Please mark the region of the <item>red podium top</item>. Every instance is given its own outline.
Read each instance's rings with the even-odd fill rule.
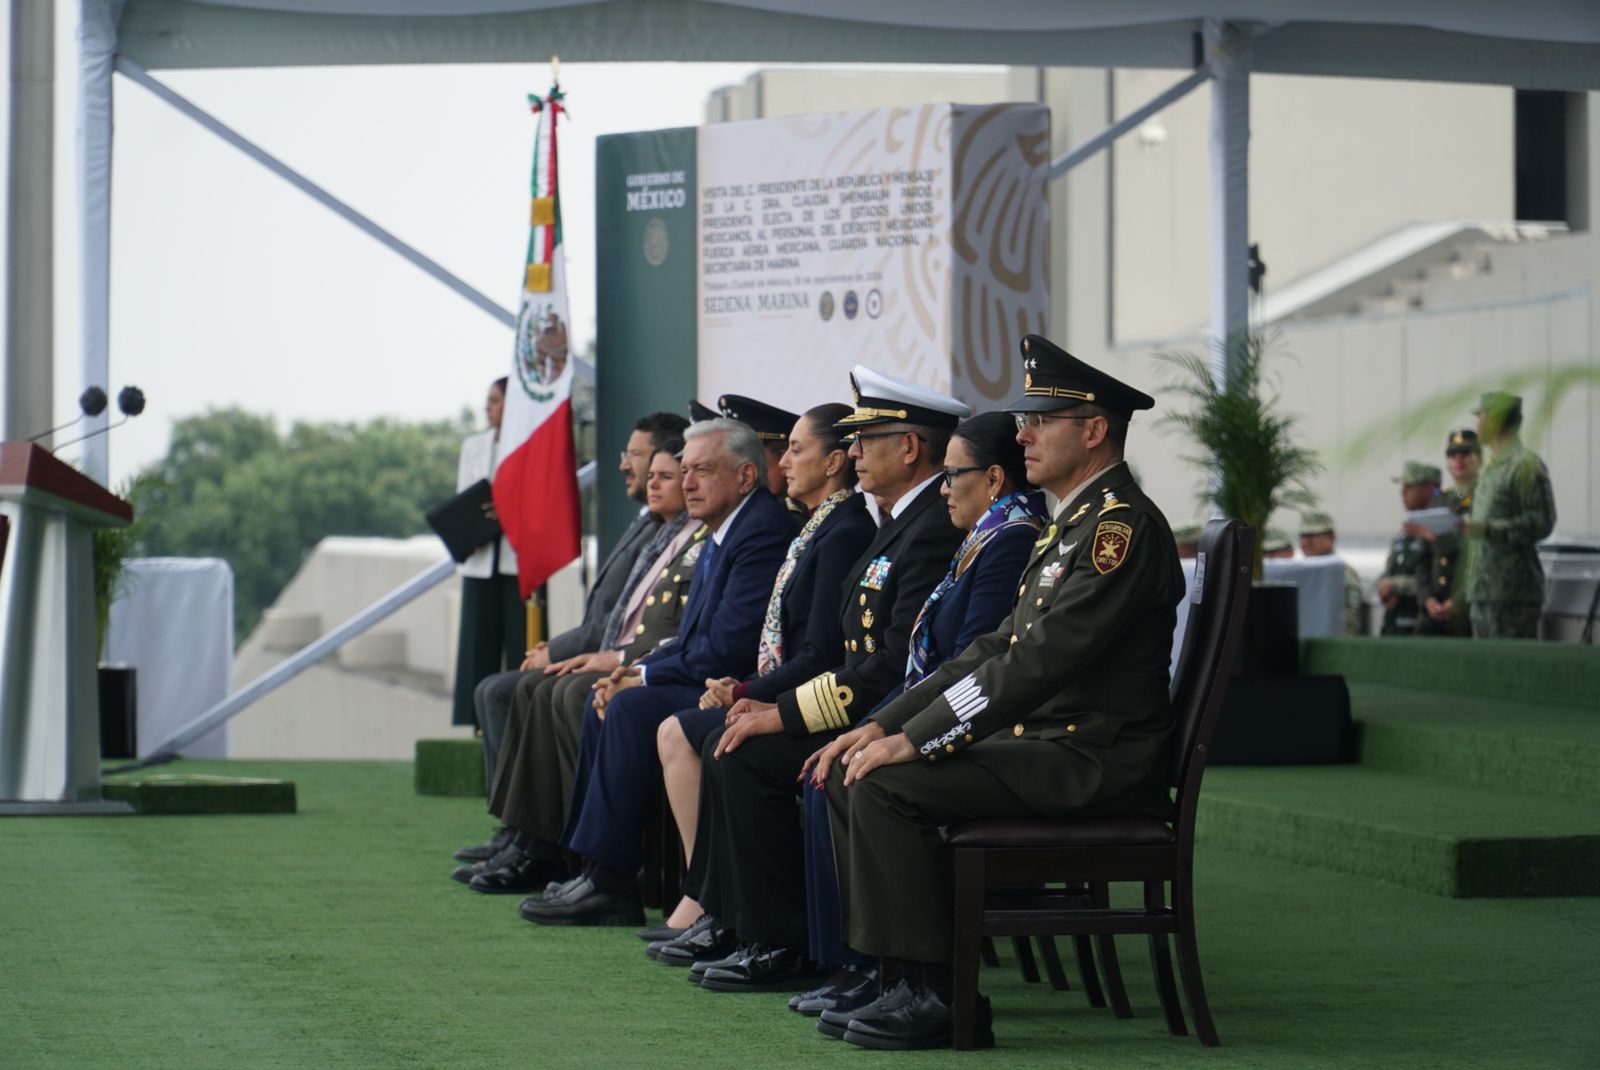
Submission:
[[[0,442],[0,497],[49,496],[81,513],[100,514],[86,518],[103,526],[122,526],[131,522],[134,513],[131,504],[35,444],[21,441]]]

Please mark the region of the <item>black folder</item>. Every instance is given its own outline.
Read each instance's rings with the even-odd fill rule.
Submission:
[[[455,562],[463,562],[479,548],[499,538],[503,534],[494,509],[490,482],[485,478],[425,513],[425,520],[440,537]]]

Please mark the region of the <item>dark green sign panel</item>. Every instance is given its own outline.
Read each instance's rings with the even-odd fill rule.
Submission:
[[[697,387],[697,238],[696,129],[684,128],[644,133],[604,136],[597,141],[596,192],[597,244],[597,494],[602,552],[613,545],[637,511],[615,473],[616,460],[639,416],[654,410],[684,412]]]

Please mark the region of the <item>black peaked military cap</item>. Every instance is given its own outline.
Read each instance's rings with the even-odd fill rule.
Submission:
[[[1477,432],[1472,429],[1460,429],[1450,433],[1447,439],[1446,456],[1462,453],[1469,453],[1481,455],[1482,449]]]
[[[1156,403],[1152,397],[1078,359],[1041,336],[1028,334],[1020,343],[1025,374],[1023,396],[1006,405],[1006,412],[1047,412],[1068,409],[1084,403],[1092,403],[1126,419],[1135,411],[1152,409]]]
[[[695,399],[690,399],[688,403],[688,410],[691,421],[696,422],[712,419],[718,417],[719,413]]]
[[[903,423],[941,429],[954,429],[960,421],[972,414],[971,408],[964,403],[905,379],[858,364],[850,372],[851,387],[856,402],[854,411],[834,425],[841,432],[852,433],[864,427],[892,423]]]
[[[728,394],[720,396],[718,403],[722,415],[742,422],[752,428],[762,440],[787,442],[798,416],[785,410],[741,395]]]

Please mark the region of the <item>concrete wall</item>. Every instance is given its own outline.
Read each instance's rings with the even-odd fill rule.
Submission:
[[[1445,219],[1511,220],[1514,206],[1513,91],[1509,88],[1387,81],[1258,75],[1251,78],[1250,238],[1261,246],[1269,286],[1288,282],[1406,223]],[[1113,333],[1123,343],[1165,337],[1194,329],[1207,321],[1209,285],[1208,89],[1202,87],[1114,144]],[[1122,70],[1113,75],[1113,113],[1121,118],[1174,82],[1173,72]]]
[[[1342,539],[1383,539],[1397,531],[1400,517],[1399,491],[1391,481],[1406,459],[1420,459],[1443,465],[1443,443],[1450,428],[1475,425],[1469,411],[1479,389],[1512,380],[1525,397],[1530,431],[1524,443],[1541,454],[1550,469],[1558,506],[1557,533],[1577,537],[1600,535],[1600,388],[1600,347],[1590,343],[1587,292],[1492,301],[1454,310],[1388,317],[1333,319],[1292,324],[1280,330],[1277,364],[1285,410],[1300,415],[1304,444],[1319,451],[1328,470],[1312,485],[1340,526]],[[1195,516],[1196,471],[1179,460],[1185,443],[1159,427],[1159,420],[1137,423],[1129,451],[1145,486],[1171,519]],[[1171,376],[1152,355],[1159,346],[1117,349],[1103,360],[1166,402],[1158,387]],[[1566,390],[1549,422],[1532,415],[1546,396],[1553,373],[1586,367],[1590,383]],[[1460,406],[1430,404],[1453,390],[1463,394]],[[1295,532],[1297,519],[1284,513],[1275,525]],[[1196,349],[1203,344],[1197,339],[1170,347]]]
[[[229,752],[232,757],[411,759],[418,738],[473,734],[450,724],[460,600],[460,581],[451,577],[239,714],[230,724]],[[241,687],[432,565],[442,554],[437,538],[421,536],[406,540],[330,537],[321,541],[235,656],[233,688]],[[580,569],[574,562],[550,582],[551,630],[560,631],[582,618]],[[585,546],[593,561],[592,539]]]

